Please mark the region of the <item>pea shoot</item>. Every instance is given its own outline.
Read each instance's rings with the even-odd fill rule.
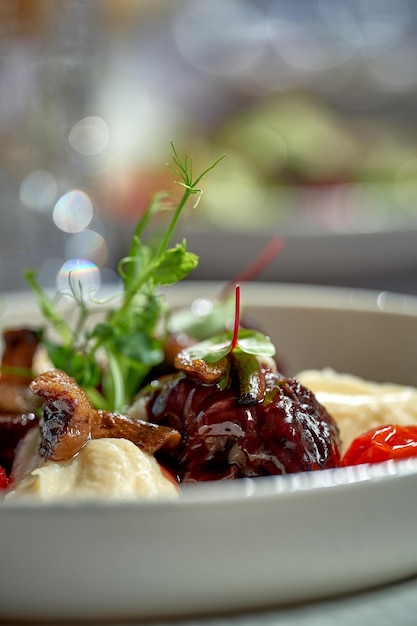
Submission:
[[[173,212],[166,231],[160,234],[154,232],[145,240],[145,234],[151,229],[153,216],[167,208],[167,197],[165,193],[156,193],[136,225],[127,255],[118,264],[118,272],[122,286],[122,292],[103,302],[95,299],[93,292],[85,293],[81,284],[71,273],[69,277],[69,290],[75,309],[72,323],[59,311],[57,299],[48,295],[38,284],[36,270],[30,269],[25,272],[26,279],[34,293],[40,310],[54,333],[53,339],[43,332],[43,343],[54,367],[61,369],[74,378],[85,390],[96,408],[121,412],[127,407],[153,367],[161,363],[164,357],[163,348],[167,333],[168,308],[164,297],[158,289],[162,286],[173,285],[190,274],[198,266],[198,257],[187,249],[186,240],[171,247],[171,240],[182,212],[192,195],[197,197],[194,207],[198,204],[202,191],[199,186],[201,179],[223,159],[224,154],[196,177],[193,172],[193,159],[187,155],[181,159],[172,141],[173,163],[168,166],[180,177],[178,182],[183,188],[183,193],[177,205],[172,206]],[[99,323],[92,324],[92,318],[99,310],[101,314]]]

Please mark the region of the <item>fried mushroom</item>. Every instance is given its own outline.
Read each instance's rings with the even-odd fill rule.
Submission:
[[[94,409],[84,391],[75,380],[60,370],[51,370],[43,373],[33,380],[30,389],[44,401],[43,413],[40,423],[41,440],[39,450],[40,456],[47,460],[61,461],[70,459],[82,449],[90,439],[111,438],[120,438],[129,439],[143,451],[152,455],[160,449],[171,451],[180,445],[181,439],[179,432],[172,428],[153,424],[121,414]]]

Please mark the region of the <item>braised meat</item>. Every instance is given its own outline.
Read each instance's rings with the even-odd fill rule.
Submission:
[[[0,386],[0,465],[9,472],[14,458],[15,449],[19,441],[32,427],[37,425],[38,421],[34,413],[40,402],[38,398],[32,394],[29,388],[29,384],[32,378],[31,374],[34,356],[39,344],[40,339],[38,331],[26,328],[5,330],[3,334],[4,348],[1,361]]]
[[[183,442],[174,460],[181,482],[187,482],[282,474],[336,467],[339,463],[339,441],[337,424],[310,391],[293,378],[287,378],[268,370],[263,370],[264,392],[261,399],[248,402],[233,383],[227,388],[221,390],[217,384],[201,383],[181,372],[154,382],[143,393],[143,404],[150,421],[172,427],[181,433]]]

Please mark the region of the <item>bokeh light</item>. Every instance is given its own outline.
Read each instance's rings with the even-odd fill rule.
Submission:
[[[109,129],[107,124],[101,117],[93,116],[89,116],[78,121],[72,128],[68,136],[68,140],[72,148],[77,152],[83,155],[92,156],[100,154],[106,147],[109,141]]]
[[[56,198],[57,192],[57,182],[50,172],[39,169],[32,172],[25,177],[20,186],[19,194],[21,202],[28,208],[43,211],[49,209]]]
[[[79,189],[74,189],[61,197],[56,204],[53,211],[53,219],[56,226],[61,230],[68,233],[76,233],[81,231],[89,225],[93,217],[93,205],[89,196],[83,191]]]
[[[78,298],[86,299],[91,291],[97,292],[100,288],[101,284],[101,278],[100,271],[96,264],[88,260],[80,259],[71,259],[63,264],[57,276],[57,288],[62,294],[71,295],[74,290]]]
[[[198,298],[193,301],[190,308],[193,314],[198,317],[203,317],[210,314],[213,309],[213,301],[208,299],[202,298]]]

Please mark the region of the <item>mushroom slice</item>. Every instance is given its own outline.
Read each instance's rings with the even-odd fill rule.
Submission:
[[[151,455],[161,449],[167,452],[173,451],[177,449],[181,442],[181,436],[179,432],[172,428],[151,423],[141,420],[137,420],[122,414],[108,412],[106,411],[97,411],[92,422],[91,429],[91,439],[108,438],[122,438],[129,439],[143,451]]]
[[[90,424],[94,411],[84,390],[77,384],[75,380],[60,370],[50,370],[39,375],[30,385],[32,392],[41,397],[44,402],[43,414],[40,423],[41,442],[39,452],[43,458],[57,461],[66,460],[73,457],[87,442],[90,438]]]
[[[175,365],[176,369],[184,371],[188,377],[205,384],[212,384],[217,382],[226,375],[228,368],[228,362],[225,357],[214,363],[208,363],[202,359],[191,357],[185,349],[175,357]]]
[[[109,438],[127,438],[144,451],[151,455],[160,449],[169,452],[177,448],[182,440],[179,432],[172,428],[134,419],[125,415],[96,409],[92,407],[87,395],[75,380],[60,370],[52,370],[39,375],[31,384],[30,389],[44,400],[43,416],[40,421],[40,430],[41,440],[39,452],[43,458],[58,461],[71,459],[90,439]]]

